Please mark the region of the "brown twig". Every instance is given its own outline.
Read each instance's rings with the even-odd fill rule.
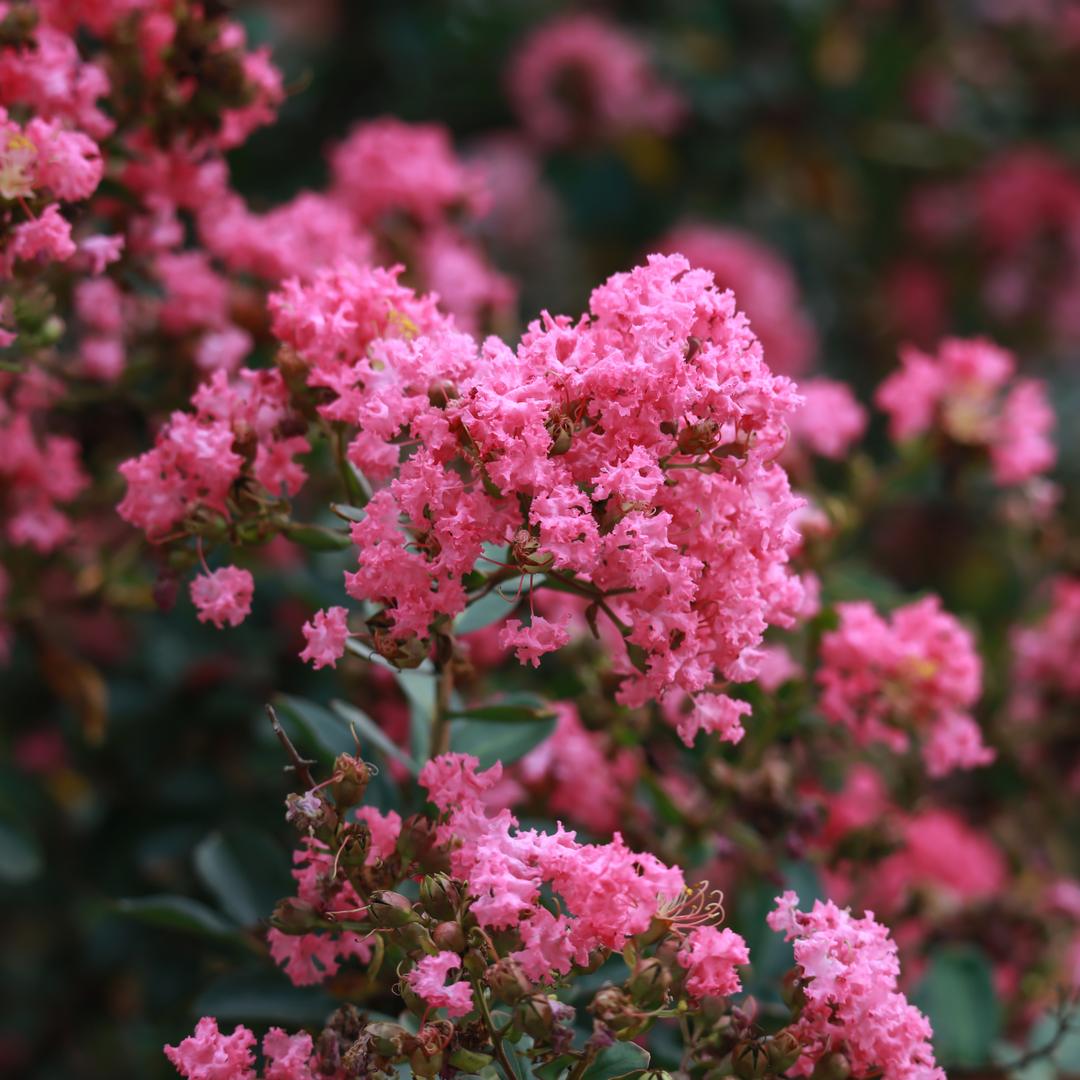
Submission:
[[[310,765],[317,764],[312,760],[308,760],[301,757],[284,730],[272,706],[267,704],[266,709],[274,731],[293,764],[285,766],[285,771],[294,771],[299,780],[304,784],[306,790],[310,790],[317,786],[309,770]]]

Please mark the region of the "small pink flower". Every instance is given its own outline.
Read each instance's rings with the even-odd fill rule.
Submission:
[[[539,659],[543,654],[555,651],[567,644],[571,638],[567,629],[571,616],[566,613],[558,623],[552,623],[540,616],[533,614],[530,627],[523,627],[520,620],[509,620],[500,635],[499,640],[500,647],[504,649],[515,648],[518,661],[522,662],[531,661],[534,667],[539,667]]]
[[[425,957],[419,961],[416,968],[405,975],[405,980],[415,992],[434,1008],[446,1008],[449,1019],[457,1019],[469,1013],[473,1007],[472,989],[468,981],[458,981],[444,987],[445,980],[449,971],[462,968],[462,958],[453,952],[443,951],[436,955]]]
[[[688,935],[682,951],[678,955],[680,964],[688,969],[687,990],[695,999],[706,995],[725,996],[736,992],[742,988],[735,967],[750,963],[749,951],[743,938],[726,927],[721,933],[714,925],[694,928]]]
[[[300,659],[312,661],[316,670],[326,666],[336,667],[336,662],[344,653],[346,639],[348,635],[347,618],[348,610],[338,605],[325,611],[320,611],[315,614],[313,621],[306,622],[302,629],[307,645],[300,655]]]
[[[746,733],[739,718],[750,715],[752,710],[749,703],[713,693],[703,693],[694,698],[693,710],[678,723],[677,731],[685,744],[692,747],[696,736],[701,730],[718,734],[721,741],[738,743]]]
[[[176,1047],[166,1045],[164,1049],[166,1055],[182,1075],[190,1080],[251,1080],[255,1077],[254,1058],[250,1048],[256,1043],[254,1033],[239,1024],[230,1037],[219,1033],[216,1020],[206,1016],[199,1021],[194,1035],[185,1039]]]
[[[191,597],[199,612],[198,617],[200,622],[211,621],[220,629],[226,621],[235,628],[249,615],[254,587],[253,577],[249,571],[228,565],[208,574],[199,575],[191,582]]]

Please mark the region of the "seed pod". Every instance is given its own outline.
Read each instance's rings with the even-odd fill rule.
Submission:
[[[422,951],[430,955],[434,955],[439,951],[433,941],[431,934],[421,922],[417,921],[394,929],[390,934],[391,939],[406,952]]]
[[[389,1022],[376,1022],[368,1024],[364,1030],[364,1034],[368,1037],[370,1044],[379,1055],[391,1058],[401,1056],[404,1051],[404,1042],[408,1035],[406,1029],[395,1023]]]
[[[391,891],[373,893],[368,905],[368,912],[375,925],[381,928],[397,928],[418,921],[419,917],[413,909],[412,903],[404,895]]]
[[[447,922],[455,919],[462,899],[461,891],[447,874],[429,874],[420,881],[420,903],[426,914],[440,922]]]
[[[788,971],[785,975],[782,983],[781,994],[783,1002],[791,1011],[796,1021],[807,1003],[807,999],[803,984],[801,967],[796,966]]]
[[[346,753],[342,753],[336,760],[333,774],[334,778],[330,786],[335,804],[342,812],[360,803],[370,780],[370,769],[366,763]]]
[[[519,962],[508,957],[498,961],[487,970],[486,977],[488,984],[496,995],[509,1006],[516,1006],[525,996],[534,993],[534,986],[525,974],[524,970]]]
[[[432,939],[439,950],[459,953],[463,953],[467,947],[467,942],[463,929],[457,922],[447,921],[438,924],[432,932]]]
[[[449,1061],[454,1067],[468,1074],[477,1074],[479,1070],[491,1064],[495,1060],[492,1056],[475,1051],[458,1048],[450,1054]]]
[[[678,433],[677,444],[680,453],[695,455],[708,451],[716,445],[720,430],[720,424],[712,418],[685,427]]]

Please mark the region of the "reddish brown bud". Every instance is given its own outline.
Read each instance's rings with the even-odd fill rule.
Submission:
[[[391,891],[373,893],[368,906],[369,915],[376,926],[384,928],[396,928],[418,921],[419,917],[413,909],[412,902],[402,895]]]
[[[464,931],[458,922],[447,921],[437,925],[432,933],[432,939],[434,943],[440,950],[461,953],[468,947]]]
[[[495,994],[508,1005],[514,1006],[526,996],[534,993],[534,986],[525,974],[521,964],[516,960],[504,958],[491,966],[486,973],[487,982]]]

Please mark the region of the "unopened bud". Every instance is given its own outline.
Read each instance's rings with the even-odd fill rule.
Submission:
[[[290,896],[278,902],[270,921],[277,928],[287,933],[304,933],[324,926],[325,922],[310,903]]]
[[[526,975],[522,966],[518,961],[509,958],[505,958],[498,961],[487,970],[486,977],[488,984],[499,999],[511,1006],[517,1005],[525,996],[534,993],[534,986]]]
[[[804,988],[801,969],[797,966],[787,972],[782,982],[781,995],[784,1003],[791,1011],[795,1019],[799,1017],[808,1000]]]
[[[391,891],[373,893],[368,904],[368,912],[375,925],[382,928],[397,928],[418,921],[419,917],[413,909],[412,902],[402,895]]]
[[[655,958],[647,958],[639,961],[625,985],[625,990],[636,1005],[649,1005],[661,1001],[672,983],[671,971]]]
[[[434,844],[436,837],[436,827],[427,817],[417,814],[409,817],[402,823],[395,849],[404,870],[415,862],[422,860]]]
[[[850,1062],[844,1054],[837,1051],[831,1051],[821,1057],[816,1064],[811,1075],[811,1080],[847,1080],[851,1072]]]
[[[588,1009],[594,1016],[617,1032],[624,1032],[640,1022],[641,1014],[627,995],[617,987],[605,987],[596,993]]]
[[[457,885],[446,874],[432,874],[424,877],[420,883],[419,897],[421,906],[427,915],[442,922],[448,922],[456,918],[462,897],[461,892]]]
[[[549,1037],[556,1018],[552,1002],[546,995],[538,993],[523,998],[514,1009],[514,1020],[517,1027],[537,1041],[544,1041]]]
[[[407,1056],[407,1061],[414,1075],[422,1077],[434,1077],[442,1070],[444,1062],[444,1055],[442,1049],[437,1049],[430,1053],[424,1047],[419,1047]]]
[[[333,780],[330,786],[334,801],[339,810],[344,811],[361,802],[369,782],[371,774],[369,767],[366,763],[346,753],[338,755],[334,768]]]
[[[438,924],[432,932],[432,939],[439,950],[460,953],[464,952],[468,945],[462,927],[456,922],[448,921]]]
[[[768,1057],[762,1044],[756,1040],[749,1039],[741,1042],[736,1045],[732,1053],[732,1066],[734,1074],[744,1080],[759,1080],[771,1071]]]
[[[782,1073],[795,1064],[801,1053],[801,1044],[790,1028],[784,1028],[774,1036],[767,1046],[767,1051],[770,1069],[774,1073]]]
[[[452,1052],[449,1057],[450,1064],[463,1072],[474,1075],[481,1069],[491,1064],[495,1060],[492,1056],[471,1050],[467,1050],[459,1047]]]
[[[419,920],[394,929],[390,934],[391,939],[406,952],[414,952],[420,950],[430,955],[436,954],[439,950],[435,945],[431,935],[421,922]]]

